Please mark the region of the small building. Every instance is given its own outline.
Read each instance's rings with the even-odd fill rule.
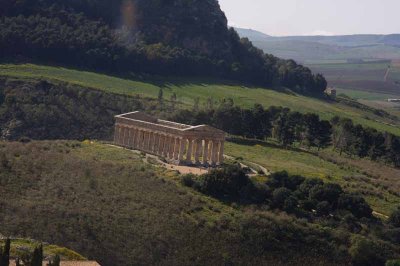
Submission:
[[[148,115],[142,112],[133,112],[122,114],[115,117],[116,121],[115,125],[114,144],[127,148],[139,150],[154,155],[162,157],[171,164],[182,165],[194,165],[213,166],[222,165],[224,158],[224,152],[225,132],[207,125],[192,126],[159,119]]]
[[[400,99],[388,99],[388,102],[396,103],[400,103]]]
[[[325,90],[325,94],[333,98],[336,98],[337,94],[337,90],[333,88],[328,88]]]

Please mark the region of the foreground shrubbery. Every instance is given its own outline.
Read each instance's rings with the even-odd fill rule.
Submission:
[[[239,165],[228,165],[220,169],[215,169],[210,172],[199,177],[192,175],[186,175],[182,177],[182,183],[204,193],[225,201],[238,203],[244,206],[251,204],[256,204],[262,209],[270,209],[281,210],[300,218],[305,218],[311,222],[334,228],[340,228],[346,233],[357,234],[351,239],[348,251],[354,265],[384,265],[385,261],[393,256],[392,251],[395,245],[399,244],[400,239],[393,239],[394,230],[390,225],[397,226],[399,211],[394,212],[390,218],[388,226],[372,216],[372,209],[361,195],[346,193],[338,184],[327,183],[315,178],[311,179],[295,175],[290,175],[286,172],[278,172],[271,175],[265,184],[260,184],[250,179]],[[263,232],[259,232],[258,237],[262,237]]]

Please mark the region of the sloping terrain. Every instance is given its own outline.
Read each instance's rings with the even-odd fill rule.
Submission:
[[[216,102],[229,98],[233,99],[236,104],[247,107],[252,107],[256,102],[266,106],[284,106],[303,113],[310,112],[319,114],[324,119],[330,119],[336,115],[353,119],[356,123],[400,135],[399,123],[386,117],[376,115],[373,110],[354,107],[344,104],[302,96],[289,91],[280,92],[257,87],[243,85],[233,82],[220,80],[200,79],[195,80],[191,79],[137,78],[121,78],[99,74],[62,68],[33,65],[0,65],[0,76],[15,78],[19,80],[30,79],[41,79],[77,85],[86,88],[91,88],[114,94],[143,97],[157,98],[161,88],[165,100],[169,100],[172,95],[176,94],[178,103],[184,108],[192,108],[197,97],[201,105],[205,104],[209,98]]]
[[[23,236],[28,235],[48,242],[59,243],[76,250],[90,259],[96,259],[103,265],[211,265],[234,264],[238,265],[273,264],[301,264],[348,265],[348,254],[337,247],[345,244],[347,240],[336,237],[335,230],[320,228],[316,225],[308,224],[282,214],[278,215],[266,211],[248,210],[223,204],[181,185],[177,173],[143,163],[141,156],[132,152],[103,144],[87,142],[46,141],[25,143],[0,142],[0,194],[0,222],[4,234]]]

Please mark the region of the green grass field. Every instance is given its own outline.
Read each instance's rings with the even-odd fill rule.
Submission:
[[[329,148],[319,153],[315,150],[311,152],[299,149],[285,149],[273,142],[263,142],[237,139],[226,144],[226,154],[241,160],[245,163],[255,163],[264,167],[273,172],[286,170],[291,174],[297,174],[312,178],[321,178],[329,182],[339,183],[349,191],[356,192],[363,194],[375,211],[383,214],[388,215],[400,205],[400,196],[395,194],[400,185],[395,176],[400,174],[400,170],[395,169],[388,167],[366,160],[353,159],[340,157]],[[376,169],[380,169],[379,173],[374,173]]]
[[[169,79],[161,81],[156,79],[141,81],[115,77],[89,72],[73,70],[59,67],[40,66],[28,64],[21,65],[0,65],[0,76],[5,76],[19,78],[40,78],[69,83],[113,93],[128,95],[141,95],[145,97],[149,97],[156,98],[160,89],[163,88],[165,97],[167,100],[173,93],[177,93],[178,101],[183,102],[183,106],[189,107],[193,105],[195,98],[199,98],[201,103],[205,103],[207,98],[211,97],[216,101],[226,98],[232,98],[236,104],[248,107],[252,106],[256,103],[260,103],[266,107],[271,106],[284,106],[303,113],[308,112],[318,113],[324,119],[329,119],[336,115],[353,119],[355,123],[376,128],[380,130],[391,132],[400,135],[400,127],[378,122],[383,119],[372,114],[346,105],[334,103],[303,96],[284,93],[268,89],[251,87],[232,84],[226,81],[187,80],[181,79]]]

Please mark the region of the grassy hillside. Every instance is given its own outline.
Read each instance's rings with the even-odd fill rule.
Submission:
[[[254,163],[258,164],[273,172],[286,170],[291,174],[296,174],[311,177],[320,178],[326,181],[340,184],[349,191],[360,193],[364,196],[376,212],[386,215],[390,215],[400,204],[400,192],[399,194],[400,183],[397,177],[400,176],[400,169],[395,169],[372,161],[345,157],[341,157],[329,148],[323,151],[319,152],[315,150],[309,151],[297,148],[293,148],[285,149],[273,141],[265,142],[236,139],[226,144],[226,153],[250,165]]]
[[[329,119],[336,115],[351,118],[357,123],[400,135],[400,129],[398,125],[391,125],[393,122],[377,116],[371,112],[355,108],[342,104],[334,103],[294,94],[280,92],[273,90],[245,86],[226,81],[171,79],[141,79],[120,78],[94,73],[74,70],[57,67],[53,67],[26,64],[22,65],[0,65],[0,75],[22,79],[38,78],[66,82],[107,92],[134,96],[138,95],[149,97],[156,98],[161,88],[163,89],[165,99],[169,99],[172,94],[176,93],[178,101],[182,103],[182,107],[191,107],[194,103],[194,99],[199,98],[201,104],[204,104],[210,96],[215,102],[224,98],[233,98],[236,104],[249,107],[257,103],[263,104],[265,106],[284,106],[300,112],[311,112],[318,113],[323,119]]]
[[[96,259],[103,265],[130,265],[134,264],[153,265],[227,265],[303,264],[348,265],[347,251],[338,247],[348,245],[349,234],[338,236],[338,232],[279,213],[272,213],[261,208],[224,204],[181,185],[177,173],[144,163],[140,154],[103,144],[87,142],[44,141],[27,143],[5,142],[0,143],[0,194],[0,222],[3,234],[33,237],[45,241],[62,244],[78,251],[90,259]]]

